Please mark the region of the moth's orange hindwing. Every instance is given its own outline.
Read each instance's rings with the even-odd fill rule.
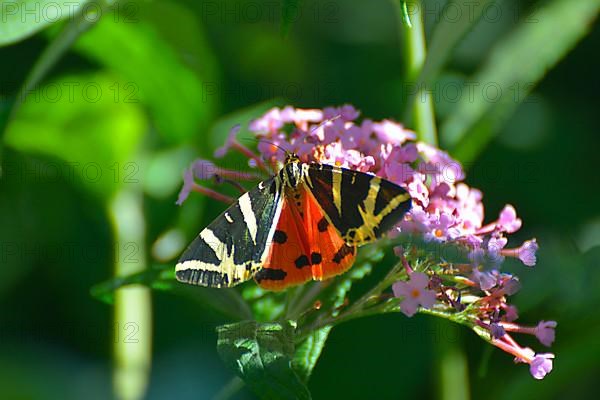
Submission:
[[[281,180],[276,176],[260,183],[253,189],[243,195],[223,213],[204,229],[187,248],[180,258],[176,266],[176,279],[182,282],[210,287],[230,287],[249,279],[261,268],[269,250],[268,244],[271,240],[280,214],[283,201]]]
[[[284,199],[282,211],[274,234],[269,254],[262,269],[255,274],[255,279],[261,287],[271,290],[282,290],[289,286],[300,284],[312,279],[319,280],[326,279],[345,272],[353,263],[356,252],[355,246],[348,246],[337,231],[329,222],[307,186],[302,182],[296,189],[286,188],[284,192]]]

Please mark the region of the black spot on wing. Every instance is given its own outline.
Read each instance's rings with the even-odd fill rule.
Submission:
[[[282,244],[284,244],[287,240],[287,235],[284,231],[278,230],[277,229],[274,233],[272,241],[275,243]]]
[[[321,263],[322,259],[322,258],[321,254],[317,252],[313,252],[312,254],[311,252],[311,260],[310,260],[312,265],[316,265]]]
[[[259,283],[264,280],[282,280],[286,277],[287,273],[282,269],[270,268],[261,268],[254,276],[255,280]]]
[[[336,253],[333,258],[332,261],[338,264],[347,256],[349,255],[353,255],[357,249],[353,246],[343,245]]]
[[[327,230],[329,223],[325,217],[322,217],[317,224],[317,225],[319,232],[324,232]]]
[[[300,255],[294,262],[296,267],[299,268],[303,268],[303,267],[311,265],[309,258],[305,255]]]

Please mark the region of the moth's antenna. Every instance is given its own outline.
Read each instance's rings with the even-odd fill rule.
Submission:
[[[264,142],[272,145],[284,152],[286,154],[290,153],[291,152],[281,146],[267,140],[263,139],[259,139],[259,141],[264,141]]]
[[[335,116],[327,119],[323,121],[318,125],[312,129],[311,130],[310,132],[311,134],[324,125],[329,122],[332,122],[338,119],[343,115],[339,114]]]
[[[244,138],[243,140],[258,142],[262,141],[270,144],[283,151],[286,156],[287,158],[287,154],[291,153],[284,148],[276,144],[265,139],[249,138]],[[270,159],[271,163],[270,168],[272,173],[278,169],[276,162],[275,164],[272,159]]]
[[[247,140],[253,140],[259,142],[264,142],[274,146],[284,152],[285,154],[290,153],[290,152],[281,146],[274,143],[268,140],[262,138],[258,139],[251,138],[247,138]]]

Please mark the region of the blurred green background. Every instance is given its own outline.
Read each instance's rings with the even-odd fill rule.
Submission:
[[[121,393],[140,392],[149,351],[152,359],[145,399],[201,399],[214,397],[233,376],[217,357],[215,327],[230,319],[199,302],[167,292],[128,292],[114,318],[112,307],[90,296],[90,287],[114,276],[158,264],[173,264],[185,244],[224,207],[220,204],[193,194],[183,207],[174,206],[183,170],[195,157],[210,157],[234,124],[247,122],[275,104],[314,108],[351,103],[370,119],[393,118],[412,126],[407,109],[418,78],[406,78],[406,46],[398,4],[390,0],[278,1],[192,1],[53,2],[39,1],[0,1],[0,126],[2,175],[0,179],[0,399],[106,399],[112,397],[113,347],[124,345],[138,367]],[[536,268],[516,268],[524,287],[514,298],[523,324],[541,320],[558,320],[555,370],[539,383],[521,366],[468,331],[426,316],[388,315],[353,321],[334,329],[308,386],[315,398],[493,398],[593,398],[600,370],[599,315],[594,306],[600,301],[600,231],[598,157],[600,146],[600,27],[594,23],[599,1],[479,1],[485,7],[479,19],[453,2],[427,1],[422,4],[429,52],[424,79],[434,100],[440,145],[465,163],[468,184],[482,189],[489,221],[509,202],[515,206],[525,225],[510,244],[536,236],[541,247]],[[441,390],[439,356],[450,347],[464,350],[468,366],[468,382],[454,382],[466,392]],[[243,158],[232,155],[221,163],[229,168],[245,168]],[[235,398],[255,398],[245,388]]]

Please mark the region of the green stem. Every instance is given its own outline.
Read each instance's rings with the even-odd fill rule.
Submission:
[[[126,400],[136,400],[144,397],[148,383],[151,360],[152,334],[152,310],[150,289],[141,285],[133,285],[115,290],[114,307],[114,359],[113,382],[115,398]],[[127,276],[144,270],[146,264],[145,257],[146,253],[144,235],[145,229],[143,217],[142,194],[139,190],[121,190],[111,202],[109,211],[114,227],[114,235],[116,239],[115,270],[115,277]],[[134,257],[123,257],[123,251],[129,251],[135,250]]]
[[[437,145],[437,133],[432,96],[424,84],[416,87],[419,76],[425,62],[426,56],[426,50],[422,10],[423,6],[419,0],[411,0],[399,3],[398,0],[395,0],[398,10],[403,43],[405,66],[405,86],[416,91],[416,95],[412,97],[414,104],[408,105],[407,108],[412,108],[412,122],[416,131],[418,139],[433,145]],[[403,5],[406,5],[411,24],[407,24],[404,20],[407,13],[402,11]]]
[[[468,400],[470,396],[468,376],[468,365],[462,344],[458,341],[441,340],[437,340],[435,344],[436,352],[440,357],[439,366],[439,397],[443,400]],[[438,325],[437,329],[449,329],[450,321],[443,321],[442,328]]]
[[[346,310],[343,313],[323,319],[318,319],[299,332],[296,338],[299,343],[314,331],[324,328],[326,326],[334,326],[347,321],[358,318],[383,312],[385,312],[389,305],[387,301],[371,306],[367,307],[368,302],[373,298],[380,295],[386,289],[395,281],[399,279],[399,274],[403,271],[402,264],[398,263],[389,271],[385,278],[380,281],[366,293],[357,300]]]

